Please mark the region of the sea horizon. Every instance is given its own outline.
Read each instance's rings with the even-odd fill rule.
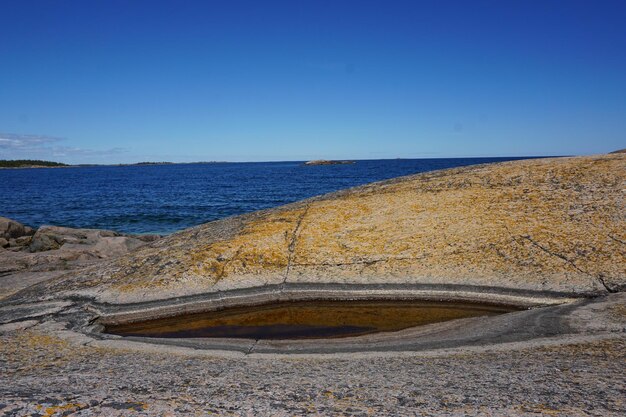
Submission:
[[[303,163],[311,161],[329,161],[333,162],[346,161],[356,162],[363,161],[384,161],[407,160],[434,160],[457,159],[477,159],[518,158],[522,159],[564,157],[586,156],[593,155],[563,154],[537,155],[527,154],[527,155],[471,156],[448,156],[399,157],[377,158],[322,158],[300,159],[273,159],[254,161],[246,160],[242,161],[230,160],[182,161],[145,161],[113,163],[69,163],[47,160],[32,160],[39,162],[50,162],[62,164],[58,166],[38,166],[4,167],[0,166],[0,169],[59,168],[102,167],[136,166],[151,165],[179,165],[202,164],[252,164],[275,163]],[[4,160],[0,160],[9,162],[16,161],[22,161],[22,159],[8,159]]]
[[[35,228],[45,224],[67,227],[103,229],[135,234],[170,234],[186,228],[227,217],[275,207],[311,197],[383,180],[442,169],[494,162],[551,157],[547,156],[523,157],[410,158],[352,160],[355,164],[339,165],[303,166],[304,161],[227,162],[213,163],[171,163],[67,166],[73,170],[58,170],[64,167],[7,169],[0,172],[0,216],[11,218]],[[121,168],[113,172],[108,168]]]

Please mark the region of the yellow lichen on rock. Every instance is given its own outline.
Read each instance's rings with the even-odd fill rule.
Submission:
[[[305,209],[282,211],[279,216],[274,216],[258,221],[246,224],[240,234],[228,240],[221,241],[192,250],[190,254],[191,273],[198,276],[211,277],[217,280],[236,274],[284,273],[289,261],[289,246],[294,230]]]
[[[458,283],[564,290],[585,287],[590,290],[602,288],[601,280],[612,282],[623,279],[626,266],[623,239],[625,229],[623,195],[626,158],[600,156],[596,157],[531,160],[452,170],[410,177],[384,187],[368,187],[338,199],[311,202],[298,242],[293,271],[288,280],[363,282],[374,282],[385,276],[388,280],[405,282]]]
[[[624,285],[626,278],[626,207],[624,203],[626,172],[626,154],[613,154],[587,157],[536,159],[443,170],[376,183],[264,211],[217,221],[178,233],[97,268],[59,281],[55,289],[77,291],[96,289],[99,298],[115,301],[121,299],[154,299],[286,282],[307,282],[455,284],[580,293],[602,291]]]
[[[200,287],[205,288],[215,286],[222,280],[234,275],[239,277],[252,276],[264,282],[283,282],[289,260],[289,246],[293,238],[293,234],[305,209],[283,210],[278,215],[264,216],[254,221],[245,222],[239,232],[226,239],[219,239],[208,243],[186,236],[184,232],[179,238],[185,244],[172,246],[149,255],[140,254],[143,259],[158,259],[157,263],[151,267],[150,289],[165,291],[171,286],[178,286],[183,282],[189,287]],[[146,268],[136,268],[131,266],[116,273],[110,281],[113,289],[125,292],[132,292],[146,287],[145,272]]]

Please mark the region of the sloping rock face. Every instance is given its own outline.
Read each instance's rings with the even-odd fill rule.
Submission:
[[[404,284],[457,285],[565,292],[574,295],[595,294],[618,290],[626,285],[626,209],[624,197],[626,186],[626,154],[613,154],[600,156],[527,160],[445,170],[376,183],[291,204],[279,208],[216,221],[172,235],[114,260],[49,283],[42,289],[48,293],[83,294],[111,303],[137,302],[243,288],[290,283]]]

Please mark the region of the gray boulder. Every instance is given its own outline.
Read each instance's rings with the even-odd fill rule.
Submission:
[[[151,242],[159,239],[163,237],[163,236],[156,234],[145,234],[141,235],[131,235],[131,237],[138,239],[144,242]]]
[[[15,245],[18,246],[28,246],[32,240],[32,236],[20,236],[22,237],[15,238]]]
[[[140,236],[126,235],[107,230],[89,229],[78,229],[54,226],[41,226],[33,236],[24,236],[14,239],[8,239],[0,238],[0,245],[6,248],[0,250],[0,275],[30,272],[37,273],[62,270],[68,270],[105,259],[115,258],[147,244],[160,236],[154,235],[148,235]]]
[[[119,233],[107,230],[91,229],[78,229],[54,226],[41,226],[32,238],[29,247],[30,252],[39,252],[59,249],[62,247],[66,249],[85,249],[88,247],[94,250],[98,247],[97,252],[101,253],[102,257],[108,257],[107,253],[109,249],[116,254],[120,253],[123,245],[126,251],[137,247],[144,242],[133,237],[123,235]]]
[[[34,234],[34,229],[31,228],[11,219],[3,217],[0,217],[0,237],[8,241],[12,239],[18,238],[24,236],[30,236]]]
[[[80,268],[120,256],[162,237],[157,235],[127,235],[107,230],[87,229],[77,229],[53,226],[41,226],[33,236],[27,235],[11,238],[0,237],[0,298],[32,284],[56,277],[74,269]],[[10,230],[11,235],[23,233],[29,233],[29,228],[24,227],[24,232],[19,231],[20,224],[6,219],[4,231]]]

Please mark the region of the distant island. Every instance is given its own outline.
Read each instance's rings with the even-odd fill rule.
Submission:
[[[0,169],[7,168],[5,169],[20,168],[56,168],[65,167],[65,168],[109,166],[117,167],[132,166],[172,165],[191,164],[211,164],[228,163],[225,161],[209,161],[187,162],[166,162],[168,161],[152,162],[145,161],[134,163],[112,164],[67,164],[53,161],[35,160],[0,160]]]
[[[132,163],[110,164],[105,164],[89,165],[92,166],[117,166],[121,167],[128,166],[142,166],[163,165],[179,165],[202,164],[212,164],[229,163],[226,161],[206,161],[184,162],[179,162],[159,161],[155,162],[143,161],[142,162]]]
[[[0,160],[0,168],[30,168],[53,167],[66,167],[70,165],[62,163],[50,161],[38,160]]]
[[[162,161],[160,162],[154,162],[142,161],[144,162],[140,162],[132,164],[120,164],[123,165],[165,165],[176,164],[173,162]]]
[[[312,160],[304,163],[304,165],[308,166],[321,165],[335,165],[354,164],[355,162],[356,161],[344,160]]]

